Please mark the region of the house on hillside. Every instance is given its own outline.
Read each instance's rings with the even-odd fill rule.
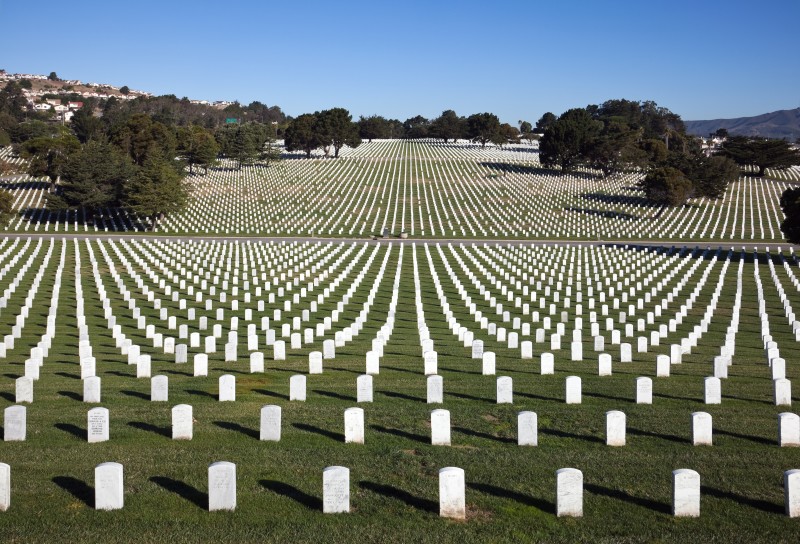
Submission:
[[[45,103],[34,104],[34,109],[38,111],[48,111],[52,108],[51,104]]]
[[[83,107],[83,102],[77,101],[76,102],[70,101],[68,104],[69,109],[79,109]]]

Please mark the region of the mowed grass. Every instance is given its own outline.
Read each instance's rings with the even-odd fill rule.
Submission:
[[[308,402],[288,402],[290,375],[306,372],[308,348],[288,352],[288,361],[273,362],[268,348],[265,374],[249,374],[244,323],[240,327],[239,362],[224,364],[221,352],[210,357],[208,378],[193,378],[191,364],[175,365],[173,357],[154,353],[153,373],[170,377],[169,403],[150,403],[148,379],[140,379],[115,348],[104,320],[85,245],[80,246],[85,310],[102,385],[102,406],[110,408],[111,440],[97,445],[86,443],[86,413],[93,405],[82,403],[75,308],[74,245],[69,241],[61,290],[57,334],[28,408],[28,439],[22,443],[0,442],[0,460],[12,466],[12,507],[0,515],[1,542],[304,542],[319,541],[418,542],[732,541],[795,542],[798,522],[783,515],[782,471],[800,467],[800,449],[777,446],[777,413],[790,410],[772,404],[772,384],[762,351],[752,264],[745,264],[743,309],[731,377],[723,382],[723,404],[703,405],[703,384],[730,322],[738,262],[731,263],[713,322],[700,344],[668,378],[655,378],[655,355],[669,350],[663,345],[634,356],[634,363],[615,363],[613,377],[597,377],[597,361],[584,315],[584,362],[569,362],[568,342],[556,353],[556,375],[540,376],[538,357],[550,344],[534,344],[535,360],[525,360],[481,332],[489,350],[497,352],[497,373],[514,379],[514,405],[495,404],[495,376],[481,376],[481,366],[449,331],[437,299],[423,250],[417,249],[425,315],[439,354],[439,374],[444,377],[445,405],[428,405],[417,331],[411,247],[405,248],[396,325],[374,382],[375,402],[365,405],[366,444],[344,444],[343,410],[356,404],[356,377],[363,373],[371,339],[386,318],[399,251],[395,246],[365,330],[333,360],[326,360],[324,374],[308,376]],[[57,243],[21,341],[2,363],[0,393],[6,406],[13,404],[14,379],[24,373],[23,361],[42,333],[62,242]],[[466,474],[467,521],[460,522],[438,518],[438,469],[448,466],[462,467]],[[700,519],[676,519],[671,516],[671,471],[682,467],[699,471],[703,488]],[[125,466],[125,508],[119,512],[94,511],[94,466],[114,460]],[[237,464],[237,511],[207,512],[207,466],[223,459]],[[555,517],[555,470],[576,467],[584,472],[584,518],[566,519]],[[323,469],[334,464],[351,469],[351,514],[325,516],[321,511]],[[266,403],[283,407],[283,434],[280,443],[258,441],[259,410]],[[194,406],[194,438],[190,441],[171,441],[170,408],[181,402]],[[437,407],[451,410],[452,447],[430,446],[429,413]],[[621,410],[627,414],[628,444],[618,449],[605,446],[605,411]],[[539,417],[539,447],[516,446],[516,415],[521,410],[535,410]],[[109,274],[102,276],[122,328],[144,346],[152,345],[136,327]],[[689,316],[670,339],[685,336],[702,317],[722,267],[718,262]],[[691,412],[707,411],[714,417],[714,447],[691,446]],[[477,329],[434,250],[430,251],[450,305],[460,322]],[[793,381],[799,376],[791,357],[795,344],[783,317],[769,320]],[[338,324],[351,323],[361,309],[385,250],[381,251]],[[0,316],[0,327],[9,331],[38,265],[31,268]],[[237,402],[217,402],[217,380],[224,372],[237,376]],[[569,374],[583,377],[583,404],[564,404],[564,380]],[[654,405],[635,405],[635,377],[654,377]],[[781,307],[764,263],[760,268],[768,309]],[[137,289],[126,279],[145,315],[156,315]],[[695,284],[689,283],[664,314],[670,316]],[[317,313],[327,316],[343,292],[337,291]],[[618,361],[619,351],[606,332],[607,351]]]

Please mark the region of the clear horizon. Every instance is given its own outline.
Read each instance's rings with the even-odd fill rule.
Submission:
[[[535,121],[548,110],[556,113],[612,99],[652,100],[691,121],[744,117],[800,107],[800,64],[796,57],[796,23],[800,16],[800,1],[694,3],[681,0],[666,7],[636,2],[599,4],[585,0],[538,6],[530,2],[510,2],[497,9],[474,1],[427,3],[415,1],[390,6],[358,1],[339,6],[320,2],[305,3],[303,9],[270,2],[230,2],[223,11],[180,2],[142,1],[132,6],[98,4],[78,9],[48,1],[37,3],[35,14],[22,3],[0,0],[0,17],[4,22],[0,67],[10,72],[57,73],[62,79],[78,79],[203,100],[237,100],[244,105],[257,100],[293,116],[337,106],[348,108],[355,118],[375,114],[403,120],[419,114],[432,119],[448,108],[464,116],[489,110],[504,122]]]

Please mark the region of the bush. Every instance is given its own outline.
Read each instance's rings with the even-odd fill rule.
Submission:
[[[672,206],[678,206],[683,204],[692,196],[693,186],[692,182],[678,169],[671,167],[657,168],[651,172],[640,182],[640,186],[644,191],[648,199],[659,204],[664,204]]]

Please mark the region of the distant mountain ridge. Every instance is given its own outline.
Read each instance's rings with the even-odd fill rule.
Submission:
[[[721,128],[727,129],[731,135],[756,136],[775,138],[784,138],[792,142],[800,138],[800,107],[789,110],[781,110],[752,117],[744,117],[740,118],[692,121],[685,121],[687,132],[694,135],[706,136]]]

